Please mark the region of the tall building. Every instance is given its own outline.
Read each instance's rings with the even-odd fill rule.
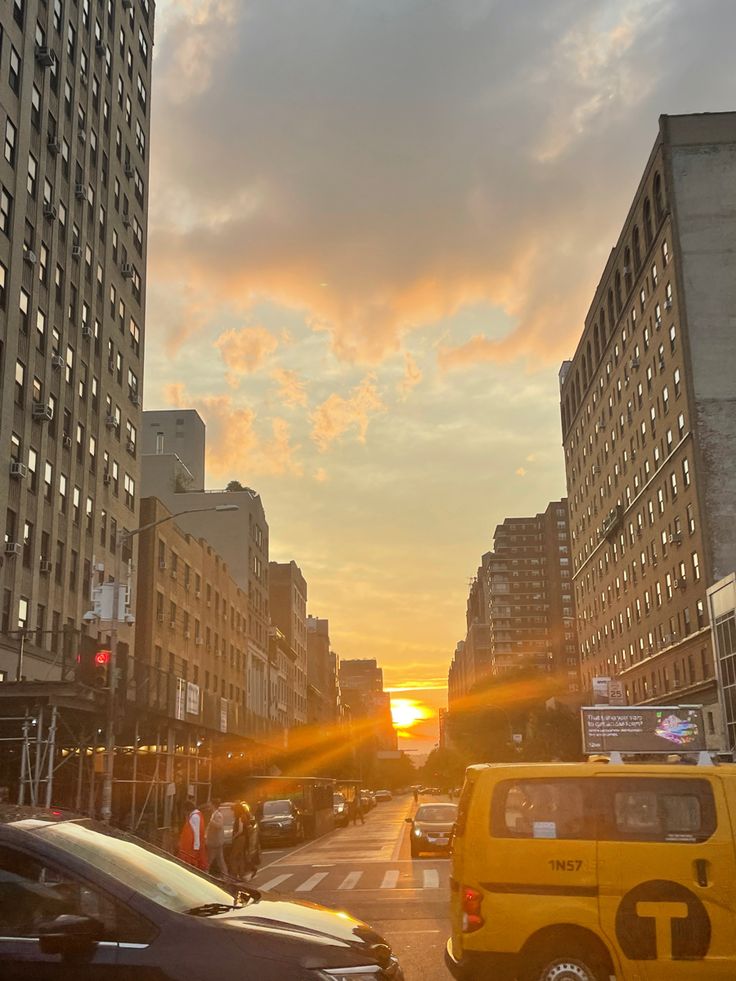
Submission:
[[[23,674],[30,679],[59,679],[73,663],[82,616],[89,608],[91,587],[114,574],[121,529],[137,526],[140,461],[138,454],[145,310],[150,103],[154,5],[147,0],[130,4],[48,3],[41,0],[11,0],[0,12],[0,99],[4,112],[4,151],[0,167],[0,445],[8,454],[0,470],[0,502],[5,522],[1,584],[0,679],[15,679],[20,630],[25,632]],[[62,642],[62,629],[72,641],[68,649]]]
[[[335,672],[335,659],[330,647],[329,623],[327,619],[318,618],[310,615],[307,620],[307,712],[309,724],[331,726],[337,721],[337,696]]]
[[[281,631],[284,636],[286,645],[291,653],[287,667],[287,715],[289,728],[307,724],[307,583],[298,565],[293,560],[287,563],[269,562],[269,594],[271,623]]]
[[[584,683],[589,689],[593,676],[616,676],[623,680],[629,703],[696,702],[704,705],[712,746],[720,742],[721,723],[706,603],[707,587],[736,569],[736,528],[733,485],[736,478],[736,340],[732,319],[736,303],[736,112],[660,117],[658,135],[631,205],[596,289],[574,357],[562,365],[560,377],[562,427],[572,532],[573,570]]]
[[[458,643],[448,675],[448,697],[450,702],[454,703],[466,695],[475,683],[488,676],[491,672],[488,579],[488,565],[492,553],[485,553],[482,557],[476,576],[471,580],[466,608],[466,639]]]
[[[142,455],[142,486],[144,495],[156,497],[173,513],[210,509],[210,513],[190,513],[177,518],[178,527],[192,536],[205,538],[226,563],[230,574],[247,596],[249,605],[246,652],[247,658],[247,707],[254,733],[267,733],[273,729],[279,716],[274,714],[270,680],[269,648],[270,624],[268,570],[268,527],[261,498],[255,490],[234,482],[226,489],[207,490],[197,484],[186,460],[191,459],[189,444],[185,439],[179,449],[187,454],[184,460],[165,444],[153,448],[159,451]],[[160,431],[166,412],[148,411],[144,414],[144,432]],[[235,520],[222,521],[222,515],[211,512],[217,505],[234,505],[239,509],[230,516]],[[196,435],[199,431],[188,412],[181,417],[188,421],[184,428]],[[198,435],[193,452],[199,453]]]
[[[342,700],[349,708],[356,741],[362,744],[364,750],[369,753],[384,750],[392,751],[397,749],[397,738],[392,723],[390,694],[383,691],[383,672],[374,659],[357,659],[355,660],[341,660],[339,667],[339,681]]]
[[[555,674],[570,692],[578,689],[577,651],[571,576],[570,544],[567,500],[551,502],[545,511],[533,517],[508,518],[495,529],[493,550],[487,561],[489,608],[491,674],[499,675],[513,669],[533,667]]]

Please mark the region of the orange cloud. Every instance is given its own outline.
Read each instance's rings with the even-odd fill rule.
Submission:
[[[378,391],[373,376],[369,375],[352,392],[350,396],[346,398],[334,393],[313,411],[311,416],[312,424],[312,437],[320,451],[324,451],[337,439],[351,429],[357,429],[357,437],[360,442],[365,442],[368,425],[372,416],[385,410],[385,406]]]
[[[270,421],[270,434],[265,436],[257,429],[255,412],[251,408],[235,405],[229,395],[189,397],[183,385],[168,385],[165,391],[168,402],[177,407],[184,405],[195,408],[202,416],[207,427],[207,469],[209,475],[224,480],[237,479],[243,474],[301,476],[304,468],[297,456],[300,447],[291,443],[289,422],[277,416]]]
[[[215,340],[214,345],[220,352],[222,358],[228,369],[226,376],[229,385],[234,388],[238,387],[243,375],[255,372],[278,347],[278,340],[266,328],[258,326],[227,330]]]
[[[278,394],[282,401],[288,406],[307,406],[308,399],[305,385],[297,372],[292,370],[288,370],[283,368],[278,368],[271,372],[271,376],[277,383],[277,387]]]

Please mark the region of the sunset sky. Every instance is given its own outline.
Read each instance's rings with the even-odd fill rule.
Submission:
[[[611,0],[159,0],[156,24],[145,397],[147,407],[193,406],[208,424],[210,487],[236,478],[261,492],[270,526],[272,558],[298,561],[308,581],[310,613],[329,618],[332,644],[342,658],[377,657],[388,685],[433,709],[401,746],[426,752],[437,739],[436,719],[455,642],[463,636],[466,590],[497,523],[508,515],[535,513],[565,492],[556,390],[559,362],[572,353],[606,256],[618,233],[657,131],[658,114],[733,109],[736,7],[731,0]]]

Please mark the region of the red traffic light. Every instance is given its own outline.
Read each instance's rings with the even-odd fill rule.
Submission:
[[[95,664],[99,666],[105,666],[109,664],[111,657],[111,652],[108,650],[101,650],[96,653],[94,659]]]

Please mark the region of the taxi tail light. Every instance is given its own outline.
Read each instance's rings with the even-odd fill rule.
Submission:
[[[468,933],[480,929],[484,924],[484,919],[481,912],[482,894],[480,891],[468,886],[461,886],[461,893],[462,925],[463,932]]]

